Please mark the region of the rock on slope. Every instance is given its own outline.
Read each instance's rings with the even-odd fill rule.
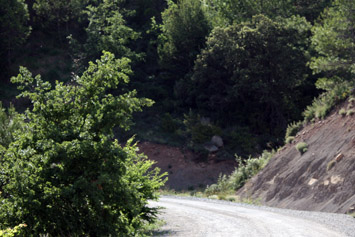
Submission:
[[[355,115],[349,116],[341,116],[338,112],[340,108],[346,109],[348,104],[344,103],[325,120],[316,122],[308,125],[296,135],[295,139],[292,144],[285,145],[270,161],[264,169],[255,176],[241,189],[236,193],[242,197],[246,197],[261,200],[262,204],[276,207],[305,210],[345,213],[354,212],[355,204]],[[302,140],[308,144],[308,151],[302,155],[296,150],[295,145]]]

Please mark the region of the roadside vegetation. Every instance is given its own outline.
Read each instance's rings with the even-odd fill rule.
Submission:
[[[324,119],[337,104],[349,98],[349,108],[341,112],[341,116],[353,116],[355,108],[354,99],[355,80],[354,1],[348,0],[289,1],[261,0],[104,0],[0,0],[0,102],[0,202],[0,230],[27,235],[104,235],[140,236],[145,234],[146,225],[154,223],[156,211],[147,207],[148,200],[158,198],[158,192],[165,179],[144,156],[137,153],[134,140],[148,141],[176,146],[194,151],[200,162],[206,161],[212,152],[219,161],[237,159],[238,165],[230,176],[222,175],[216,184],[209,186],[202,194],[208,196],[219,195],[221,199],[227,199],[271,159],[274,150],[286,143],[291,143],[304,124]],[[302,145],[299,152],[305,152],[306,146]]]

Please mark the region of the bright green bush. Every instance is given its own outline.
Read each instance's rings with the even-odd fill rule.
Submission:
[[[113,55],[107,52],[95,63],[91,63],[81,77],[75,77],[70,85],[57,82],[53,90],[48,82],[43,82],[40,76],[33,77],[27,69],[21,67],[19,76],[12,78],[12,81],[20,84],[19,89],[25,89],[21,95],[30,98],[34,108],[26,110],[27,129],[20,133],[14,133],[15,139],[6,150],[0,164],[1,205],[0,214],[0,230],[25,223],[30,227],[23,230],[25,236],[37,236],[42,235],[59,236],[141,236],[140,231],[146,223],[155,220],[156,209],[147,207],[148,199],[157,199],[156,192],[163,183],[159,170],[151,168],[152,163],[137,153],[137,148],[130,139],[124,148],[114,139],[113,128],[117,126],[127,130],[131,122],[132,112],[141,110],[143,106],[150,106],[153,102],[147,99],[136,98],[136,92],[132,91],[115,97],[108,91],[118,87],[119,83],[127,83],[131,72],[128,58],[114,59]]]
[[[26,224],[20,224],[12,228],[8,228],[4,230],[1,230],[0,228],[0,237],[11,237],[18,236],[18,235],[21,230],[21,228],[23,228],[27,226]]]
[[[305,153],[308,149],[308,144],[304,142],[301,142],[297,143],[295,147],[296,147],[296,148],[301,154]]]

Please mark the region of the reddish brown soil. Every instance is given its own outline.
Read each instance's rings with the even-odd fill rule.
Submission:
[[[176,147],[171,147],[164,145],[157,144],[146,142],[144,142],[139,144],[140,151],[147,155],[149,159],[156,161],[156,166],[160,168],[164,172],[168,172],[168,180],[165,186],[167,188],[177,190],[194,190],[216,182],[220,173],[229,174],[235,169],[236,163],[235,161],[215,161],[213,155],[209,156],[208,162],[196,162],[196,155],[189,151],[186,151]]]
[[[338,111],[341,108],[347,109],[348,103],[346,102],[332,113],[327,119],[313,123],[308,125],[296,135],[294,142],[285,146],[274,156],[263,170],[249,181],[237,194],[243,197],[259,198],[263,204],[278,207],[305,210],[345,213],[354,211],[355,205],[355,115],[349,116],[341,116]],[[302,155],[296,150],[295,145],[302,140],[308,144],[308,151]],[[333,168],[329,169],[331,161],[334,164]]]

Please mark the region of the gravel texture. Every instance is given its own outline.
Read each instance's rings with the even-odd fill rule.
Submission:
[[[163,196],[159,202],[152,202],[151,205],[164,207],[160,216],[167,222],[157,234],[157,236],[187,236],[191,237],[196,236],[252,236],[305,236],[309,237],[318,236],[346,236],[355,237],[355,219],[348,215],[330,213],[301,211],[268,207],[203,198],[170,196]]]

